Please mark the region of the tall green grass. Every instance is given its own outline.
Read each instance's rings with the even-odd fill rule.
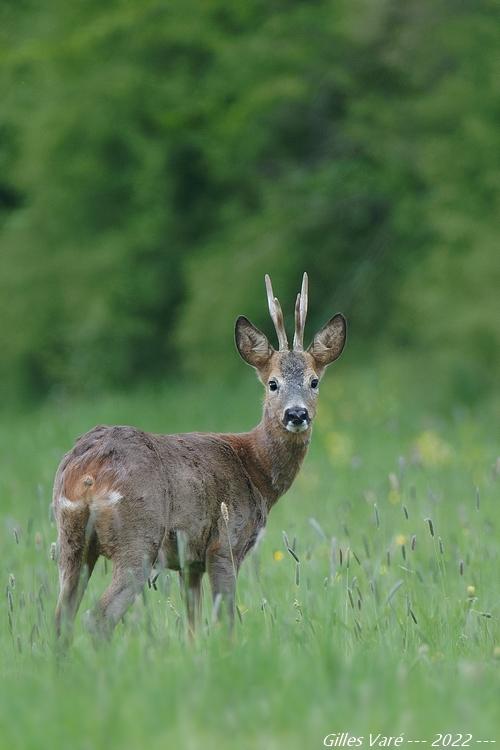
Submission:
[[[49,513],[52,477],[60,457],[77,435],[99,422],[131,423],[149,430],[170,432],[194,429],[247,430],[259,417],[258,387],[250,378],[239,385],[199,386],[177,382],[162,389],[74,402],[60,399],[24,416],[5,413],[0,431],[1,578],[4,595],[0,628],[0,747],[130,750],[138,748],[320,748],[326,734],[343,731],[363,735],[380,732],[433,742],[435,732],[473,733],[472,748],[478,739],[500,739],[499,447],[492,402],[471,408],[450,404],[415,378],[373,368],[354,374],[339,366],[324,382],[311,450],[296,484],[272,512],[264,538],[243,566],[238,585],[239,617],[233,639],[212,620],[208,586],[204,593],[204,623],[194,644],[189,644],[176,573],[162,572],[155,588],[146,589],[119,626],[111,643],[95,650],[85,630],[82,616],[106,586],[110,573],[103,561],[98,564],[77,619],[74,644],[63,662],[55,660],[52,621],[57,591],[57,570],[50,551],[56,535]]]

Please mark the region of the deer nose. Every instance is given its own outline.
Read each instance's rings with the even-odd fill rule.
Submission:
[[[309,417],[307,409],[303,407],[292,407],[286,409],[284,413],[284,420],[285,424],[291,423],[297,426],[301,425],[309,421]]]

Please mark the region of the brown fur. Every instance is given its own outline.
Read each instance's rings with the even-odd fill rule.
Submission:
[[[262,529],[272,506],[290,487],[304,459],[311,437],[311,423],[316,411],[317,389],[310,384],[321,377],[327,364],[340,354],[345,336],[345,322],[342,336],[337,315],[315,338],[308,351],[275,351],[263,334],[244,318],[237,319],[236,342],[242,357],[256,369],[267,390],[261,422],[251,432],[235,434],[199,433],[156,435],[126,426],[98,426],[78,439],[73,449],[62,460],[55,476],[53,503],[58,528],[60,593],[56,614],[57,631],[72,623],[88,579],[100,554],[113,561],[113,579],[89,621],[100,632],[110,632],[146,581],[154,562],[180,571],[185,589],[189,623],[192,628],[200,608],[201,576],[207,571],[214,596],[225,598],[232,618],[236,572]],[[291,432],[284,415],[291,404],[307,408],[309,422],[301,432]],[[229,517],[227,524],[221,513],[221,502],[226,504]],[[268,386],[270,379],[280,385],[273,393]]]
[[[65,497],[69,500],[76,501],[82,499],[89,499],[93,494],[102,495],[114,489],[117,479],[114,470],[103,461],[96,459],[91,459],[88,464],[82,466],[78,461],[70,464],[64,474],[62,490]]]

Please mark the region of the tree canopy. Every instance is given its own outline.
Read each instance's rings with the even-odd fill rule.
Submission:
[[[1,9],[0,208],[0,376],[8,390],[43,394],[58,386],[70,389],[110,387],[163,376],[180,368],[199,376],[226,373],[234,360],[231,343],[234,316],[244,313],[269,332],[263,285],[263,273],[270,272],[290,322],[302,270],[311,277],[310,331],[337,310],[347,313],[355,346],[366,353],[406,348],[447,363],[478,388],[493,382],[500,363],[498,300],[500,268],[496,246],[500,198],[499,62],[500,32],[498,9],[494,1],[346,0],[285,1],[113,0],[106,2],[6,1]]]

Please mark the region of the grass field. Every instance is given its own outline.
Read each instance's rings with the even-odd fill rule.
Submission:
[[[324,381],[311,450],[296,484],[271,513],[266,533],[257,550],[245,562],[238,583],[239,618],[232,641],[223,627],[212,625],[208,586],[204,593],[204,625],[194,645],[188,643],[176,574],[163,572],[157,590],[149,589],[136,602],[110,644],[95,650],[80,617],[96,599],[110,578],[103,561],[98,564],[77,619],[74,644],[63,664],[55,660],[52,624],[57,588],[57,570],[49,552],[57,534],[48,514],[53,475],[59,459],[77,435],[97,423],[130,423],[149,430],[169,432],[193,429],[245,430],[259,418],[259,389],[250,376],[243,383],[204,387],[177,383],[159,390],[80,401],[59,400],[21,417],[5,412],[0,429],[1,577],[4,594],[0,631],[0,748],[140,749],[145,748],[321,748],[328,733],[348,732],[368,738],[368,734],[404,735],[404,739],[425,739],[429,748],[438,733],[454,733],[455,746],[481,747],[477,740],[500,740],[500,607],[499,530],[500,451],[494,402],[469,407],[446,403],[430,385],[374,368],[352,373],[343,362]],[[285,549],[283,530],[301,563]]]

